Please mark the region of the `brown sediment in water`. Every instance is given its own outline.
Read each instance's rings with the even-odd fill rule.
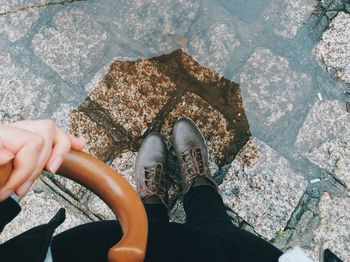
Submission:
[[[96,126],[103,126],[108,135],[108,141],[100,141],[100,146],[104,144],[109,147],[102,152],[111,152],[100,156],[103,160],[111,159],[125,149],[137,150],[142,140],[149,132],[156,131],[163,133],[166,137],[170,138],[172,125],[179,116],[186,115],[192,118],[202,130],[208,142],[210,152],[214,161],[220,165],[228,163],[233,159],[248,140],[250,136],[249,124],[244,111],[239,85],[219,75],[215,72],[198,64],[195,60],[180,49],[168,54],[148,59],[142,59],[135,61],[114,61],[103,79],[84,102],[77,110],[82,112],[95,123],[95,127],[86,127],[87,130],[77,130],[74,117],[71,120],[71,128],[73,133],[82,133],[89,134],[95,132]]]

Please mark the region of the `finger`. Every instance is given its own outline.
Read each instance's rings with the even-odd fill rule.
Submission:
[[[29,179],[21,185],[16,191],[16,194],[20,197],[22,197],[27,194],[34,182],[34,180]]]
[[[4,165],[10,161],[14,158],[14,154],[11,152],[0,146],[0,165]]]
[[[68,134],[69,138],[71,142],[71,148],[78,151],[82,150],[85,147],[86,143],[86,139],[84,138],[79,138],[71,134]]]
[[[16,191],[17,194],[21,196],[27,193],[35,180],[40,175],[46,164],[50,155],[52,149],[53,141],[55,134],[55,126],[56,126],[54,122],[50,120],[39,120],[35,121],[30,121],[32,122],[24,121],[18,122],[13,125],[18,128],[26,129],[30,131],[39,133],[43,137],[44,141],[43,149],[41,150],[36,167],[32,173],[28,178]]]
[[[63,131],[57,127],[56,128],[56,135],[54,139],[54,145],[50,156],[48,161],[46,165],[46,169],[51,172],[53,173],[57,172],[57,171],[63,162],[64,161],[64,157],[67,155],[71,148],[71,142],[68,135]]]
[[[16,155],[14,159],[14,168],[11,175],[9,179],[5,185],[0,191],[0,201],[1,201],[9,197],[12,193],[16,192],[19,187],[26,182],[35,169],[37,165],[38,161],[43,145],[44,141],[42,137],[38,135],[36,135],[34,140],[31,140],[31,142],[26,144]]]
[[[33,172],[29,179],[30,180],[34,181],[41,173],[45,166],[50,156],[53,147],[54,139],[56,131],[56,125],[53,121],[49,120],[42,120],[41,122],[37,121],[39,124],[38,128],[40,129],[40,133],[44,140],[44,145],[38,160],[38,163],[36,168]]]

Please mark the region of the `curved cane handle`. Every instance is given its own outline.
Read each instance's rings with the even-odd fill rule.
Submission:
[[[148,223],[146,213],[142,203],[137,194],[125,179],[113,170],[100,161],[88,154],[79,151],[71,151],[66,157],[62,165],[57,173],[65,177],[73,180],[89,189],[98,195],[113,211],[118,218],[120,222],[124,235],[120,241],[113,247],[109,250],[108,257],[109,262],[142,262],[145,256],[148,232]],[[11,170],[11,167],[7,166],[2,170]],[[1,183],[0,188],[4,185]]]

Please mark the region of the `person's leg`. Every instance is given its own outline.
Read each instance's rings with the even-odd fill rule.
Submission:
[[[169,220],[168,211],[167,207],[163,204],[162,203],[156,204],[157,203],[151,204],[144,203],[144,205],[147,215],[149,223],[150,222],[168,222]]]
[[[209,186],[201,185],[203,186],[191,187],[188,193],[184,197],[184,207],[186,215],[186,223],[196,225],[202,227],[214,227],[218,225],[232,225],[231,220],[226,211],[226,209],[221,197],[215,190],[213,187]]]
[[[54,262],[77,262],[81,261],[88,262],[107,262],[107,255],[110,248],[120,241],[122,235],[122,231],[120,225],[117,221],[101,221],[82,225],[63,232],[54,237],[51,244],[52,256]]]
[[[174,147],[180,163],[183,188],[185,194],[184,201],[184,206],[186,214],[186,223],[195,227],[199,230],[213,234],[223,239],[222,245],[228,258],[228,261],[277,261],[282,252],[269,243],[258,237],[250,233],[235,226],[227,214],[225,206],[221,197],[218,192],[215,182],[211,178],[211,174],[209,168],[208,151],[204,136],[192,120],[186,117],[181,117],[175,124],[173,132],[174,142]]]
[[[181,171],[183,191],[185,193],[184,202],[184,206],[187,218],[186,217],[187,224],[191,224],[199,226],[209,226],[210,223],[216,226],[219,224],[231,225],[230,219],[226,213],[225,207],[217,189],[216,183],[212,179],[209,164],[208,148],[204,136],[194,122],[190,119],[186,117],[181,117],[176,122],[173,130],[174,144],[174,148],[181,167]]]
[[[229,261],[264,261],[269,262],[278,261],[278,259],[283,253],[271,244],[249,232],[241,229],[233,224],[226,211],[226,209],[222,199],[215,189],[210,186],[199,186],[197,187],[191,187],[189,191],[184,198],[184,206],[187,218],[186,223],[194,226],[202,230],[219,236],[223,238],[222,244]]]

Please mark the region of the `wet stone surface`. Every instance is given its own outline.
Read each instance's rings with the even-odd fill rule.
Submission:
[[[81,112],[77,110],[70,113],[70,132],[75,135],[83,137],[87,140],[87,144],[84,150],[89,153],[98,158],[104,161],[108,159],[110,155],[113,150],[113,146],[114,142],[112,137],[108,129],[104,126],[99,123],[94,122],[85,112]]]
[[[112,64],[110,70],[103,80],[90,96],[91,100],[101,106],[105,112],[109,114],[116,124],[120,125],[129,133],[134,136],[139,137],[144,134],[150,124],[154,121],[156,117],[173,96],[176,89],[175,83],[158,69],[162,64],[157,61],[140,60],[136,62],[123,62],[117,61]]]
[[[324,248],[328,248],[331,250],[344,261],[347,261],[350,256],[350,248],[348,244],[350,240],[350,236],[349,232],[350,228],[350,217],[349,213],[350,207],[350,197],[338,197],[332,196],[327,193],[325,193],[321,199],[318,208],[318,213],[320,217],[320,225],[315,233],[315,237],[312,241],[318,246],[322,244]]]
[[[39,57],[65,80],[75,83],[81,80],[85,72],[89,70],[94,64],[92,64],[102,56],[105,43],[107,39],[107,35],[104,29],[91,18],[79,9],[72,9],[65,12],[60,12],[56,14],[52,21],[52,26],[42,28],[33,38],[33,46],[35,53]]]
[[[244,100],[245,109],[249,119],[252,130],[257,130],[261,136],[268,140],[285,130],[291,125],[291,121],[297,121],[301,112],[305,109],[304,105],[310,99],[307,94],[311,91],[311,77],[303,73],[296,72],[290,68],[288,60],[275,54],[269,49],[258,48],[251,56],[244,67],[241,74],[241,87]]]
[[[292,1],[284,0],[279,2],[283,7],[282,11],[280,24],[276,27],[274,31],[276,34],[286,38],[291,38],[295,37],[299,29],[306,20],[310,17],[310,13],[314,11],[316,6],[318,2],[315,0],[306,0],[308,1],[300,0]]]
[[[33,119],[42,117],[47,109],[50,103],[55,104],[54,99],[58,97],[52,96],[54,86],[39,76],[37,76],[30,70],[26,67],[17,64],[9,53],[0,52],[0,121],[13,121],[27,118],[28,119]]]
[[[350,149],[349,145],[350,133],[350,115],[346,110],[345,103],[337,101],[317,101],[310,110],[305,120],[304,124],[301,128],[298,134],[294,149],[298,155],[304,156],[314,163],[334,174],[339,179],[348,186],[350,186],[349,159]]]
[[[242,147],[249,136],[249,132],[238,86],[206,68],[202,67],[182,50],[178,50],[170,54],[147,60],[140,60],[135,62],[127,61],[116,61],[111,65],[110,69],[102,80],[78,110],[85,112],[77,115],[86,114],[95,122],[110,126],[108,132],[115,132],[111,129],[119,130],[119,134],[111,135],[115,142],[123,133],[127,139],[124,143],[117,143],[121,149],[137,147],[139,138],[151,131],[158,131],[163,130],[170,137],[172,126],[177,118],[183,115],[187,115],[193,118],[203,128],[209,142],[214,161],[221,164],[233,158],[237,151]],[[73,133],[80,134],[96,133],[95,128],[86,126],[85,119],[83,121],[72,119]],[[89,141],[100,141],[106,153],[101,155],[102,147],[97,150],[105,161],[111,144],[106,136],[92,136]],[[85,130],[77,132],[78,129]],[[82,127],[84,122],[86,127]]]
[[[29,11],[21,11],[17,13],[8,15],[9,16],[1,16],[0,19],[0,34],[3,34],[9,41],[14,42],[18,40],[26,34],[30,29],[33,24],[39,17],[40,10],[31,10]]]
[[[169,0],[161,1],[153,0],[149,1],[137,0],[133,1],[122,1],[122,3],[110,3],[117,6],[118,14],[113,11],[113,31],[117,31],[119,35],[123,35],[133,43],[138,44],[134,48],[150,57],[165,53],[171,52],[178,47],[169,34],[175,34],[183,36],[188,30],[191,25],[198,14],[198,10],[202,2],[197,0],[189,1],[175,1]],[[154,16],[153,13],[162,14],[161,16]]]
[[[237,36],[236,30],[226,24],[220,23],[214,23],[209,27],[208,31],[203,32],[198,30],[198,35],[192,35],[191,40],[188,47],[191,54],[199,63],[222,74],[226,72],[232,56],[237,50],[240,45],[240,42]],[[204,23],[208,23],[208,21],[197,21],[199,27]],[[204,40],[203,35],[210,35],[209,42],[208,40]]]
[[[223,192],[224,202],[237,214],[252,226],[258,234],[267,239],[272,239],[278,231],[283,230],[304,193],[307,184],[306,180],[302,176],[292,169],[288,161],[263,142],[252,137],[240,152],[232,164],[220,188]]]
[[[328,29],[322,35],[321,41],[316,47],[314,51],[315,55],[327,70],[331,73],[337,78],[342,80],[350,84],[350,14],[342,12],[340,12],[333,20]]]
[[[86,150],[104,161],[113,160],[111,166],[121,171],[127,180],[134,186],[133,170],[136,154],[131,150],[137,150],[142,136],[152,131],[161,131],[168,140],[170,145],[172,127],[177,118],[184,115],[191,117],[200,127],[208,141],[211,158],[211,168],[213,175],[218,171],[220,166],[230,161],[244,144],[250,134],[242,104],[239,87],[233,83],[221,77],[217,73],[201,66],[183,51],[178,50],[170,54],[146,60],[130,61],[115,61],[95,89],[91,89],[91,95],[75,110],[70,114],[70,131],[74,134],[85,137],[88,142]],[[63,178],[54,177],[54,181],[87,206],[97,217],[108,218],[112,217],[108,208],[94,195],[80,186],[70,181],[63,182]],[[183,218],[182,211],[176,212],[178,206],[175,202],[181,189],[176,186],[172,188],[170,207],[174,205],[174,217]],[[120,164],[123,168],[119,169]]]
[[[223,115],[216,111],[208,103],[198,96],[192,93],[186,93],[180,100],[177,106],[170,112],[168,116],[164,121],[163,132],[168,139],[168,141],[172,141],[172,128],[176,120],[181,116],[186,116],[196,120],[195,123],[200,129],[207,140],[210,158],[211,161],[217,162],[224,157],[224,153],[228,151],[228,147],[233,144],[235,134],[233,130],[230,130],[227,120],[223,116]]]

